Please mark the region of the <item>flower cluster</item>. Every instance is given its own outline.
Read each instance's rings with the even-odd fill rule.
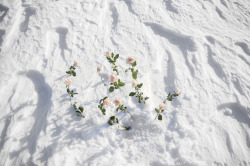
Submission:
[[[129,130],[131,127],[124,127],[119,124],[119,120],[116,114],[120,111],[125,113],[129,113],[132,119],[133,118],[129,111],[128,111],[126,106],[124,106],[120,99],[117,96],[117,94],[111,93],[115,91],[113,90],[119,89],[124,94],[121,87],[125,87],[125,83],[120,80],[122,79],[117,78],[119,75],[118,67],[116,63],[119,57],[119,54],[114,54],[113,52],[107,51],[105,54],[106,58],[111,65],[112,71],[116,74],[111,74],[109,80],[109,84],[108,89],[110,93],[99,101],[98,107],[103,115],[106,115],[107,109],[113,104],[115,107],[114,111],[115,115],[111,116],[107,122],[109,125],[113,125],[118,124],[118,129],[125,130]],[[132,77],[133,79],[132,84],[132,88],[134,88],[134,91],[129,93],[129,96],[135,96],[138,100],[139,103],[143,103],[145,104],[149,97],[144,97],[141,89],[144,83],[138,83],[138,69],[135,69],[137,63],[135,57],[128,57],[126,60],[127,64],[129,64],[129,68],[124,71],[126,72],[131,71]],[[72,102],[73,97],[78,94],[78,93],[70,89],[70,85],[72,84],[72,80],[68,77],[65,81],[66,87],[67,92],[70,98],[71,105],[75,110],[78,115],[84,118],[85,116],[83,115],[84,109],[82,106],[77,106],[77,102]],[[157,113],[155,120],[158,116],[158,120],[162,120],[162,114],[165,110],[165,105],[167,101],[171,101],[180,95],[180,90],[176,89],[173,93],[169,93],[166,99],[160,104],[158,108],[154,108]],[[65,72],[74,78],[76,75],[76,70],[78,66],[78,62],[74,62],[74,64],[70,66],[68,71]],[[104,81],[100,73],[103,69],[98,65],[97,71],[104,85],[104,86],[108,86]],[[111,98],[115,98],[112,102]]]
[[[177,88],[173,94],[169,93],[167,97],[159,106],[159,108],[155,108],[155,110],[157,113],[156,118],[155,116],[155,120],[158,116],[158,120],[162,120],[162,114],[164,111],[165,104],[167,100],[170,101],[171,101],[175,98],[174,97],[180,96],[178,95],[182,92],[178,89]]]
[[[70,98],[70,101],[71,105],[75,110],[78,115],[84,118],[85,116],[83,115],[84,109],[82,106],[77,107],[77,102],[73,102],[72,104],[72,99],[74,96],[75,95],[79,93],[72,91],[74,90],[70,90],[70,86],[72,82],[73,81],[69,78],[66,78],[65,82],[64,82],[66,85],[66,90]],[[71,76],[76,76],[76,72],[75,71],[77,66],[78,68],[78,64],[77,62],[73,62],[75,63],[71,66],[70,67],[68,71],[65,72]]]

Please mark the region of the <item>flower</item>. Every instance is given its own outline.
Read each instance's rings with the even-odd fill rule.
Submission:
[[[177,88],[175,91],[175,94],[179,95],[181,93],[180,89]]]
[[[127,59],[127,63],[130,64],[134,63],[135,62],[135,58],[133,57],[128,57]]]
[[[109,106],[111,101],[109,98],[106,98],[104,101],[104,105]]]
[[[99,65],[97,68],[98,73],[99,72],[101,71],[101,67]]]
[[[110,51],[106,51],[105,54],[106,57],[110,57],[111,53]]]
[[[74,66],[77,67],[78,66],[78,62],[74,62]]]
[[[165,106],[166,105],[162,102],[159,107],[160,110],[163,110]]]
[[[69,78],[67,78],[64,83],[68,86],[71,84],[72,80]]]
[[[132,83],[132,87],[135,87],[139,84],[138,83],[135,79]]]
[[[114,83],[116,80],[116,76],[115,75],[111,75],[110,78],[110,82]]]
[[[115,105],[118,106],[122,104],[120,100],[121,99],[115,99],[114,102]]]

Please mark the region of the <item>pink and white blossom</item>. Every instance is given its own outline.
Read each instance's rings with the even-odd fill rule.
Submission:
[[[175,91],[175,94],[179,95],[181,93],[180,89],[177,88]]]
[[[101,67],[99,65],[97,68],[98,73],[99,72],[101,71]]]
[[[110,51],[106,51],[105,54],[106,57],[110,57],[111,53]]]
[[[159,105],[159,109],[162,110],[163,110],[165,106],[164,102],[163,102]]]
[[[121,99],[115,99],[114,102],[115,106],[118,106],[122,104],[120,100]]]
[[[115,82],[117,78],[116,77],[115,75],[111,75],[110,78],[110,82],[113,83]]]
[[[128,57],[127,59],[127,63],[130,64],[134,63],[135,62],[135,58],[133,57]]]
[[[74,62],[74,66],[77,67],[78,67],[78,62]]]
[[[69,78],[67,78],[64,83],[68,86],[72,83],[72,80]]]
[[[111,101],[109,98],[106,98],[104,101],[104,105],[109,106]]]
[[[138,83],[135,79],[132,83],[132,87],[135,87],[139,84]]]

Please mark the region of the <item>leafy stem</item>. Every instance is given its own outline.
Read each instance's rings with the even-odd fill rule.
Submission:
[[[125,85],[125,83],[121,82],[119,78],[118,81],[112,82],[109,84],[111,85],[109,89],[109,93],[110,91],[111,93],[116,89],[121,89],[119,88]]]
[[[124,71],[127,72],[130,70],[132,74],[133,79],[135,79],[136,81],[138,73],[138,68],[136,71],[134,68],[137,64],[135,60],[134,62],[130,64],[132,67],[130,67]]]
[[[116,123],[119,124],[119,121],[117,117],[115,116],[111,116],[108,121],[108,124],[112,126],[113,125]],[[123,130],[129,130],[130,128],[131,127],[126,127],[118,125],[118,129]]]
[[[72,97],[73,99],[74,95],[79,94],[77,93],[72,90],[70,90],[69,85],[66,85],[67,93],[69,94],[71,106],[76,110],[74,111],[78,114],[77,115],[82,117],[85,118],[84,114],[83,116],[84,108],[80,106],[78,108],[76,104],[78,103],[76,102],[72,103]]]
[[[109,62],[111,63],[111,68],[112,66],[113,71],[115,71],[118,76],[119,74],[119,72],[117,68],[118,66],[115,64],[117,59],[119,58],[119,54],[114,55],[114,53],[111,53],[111,56],[108,56],[106,57]]]
[[[141,88],[143,85],[143,83],[140,83],[142,84],[137,84],[139,85],[135,86],[135,92],[132,92],[128,95],[131,96],[135,96],[138,100],[139,103],[142,103],[142,101],[145,105],[146,101],[147,99],[148,101],[149,97],[143,97],[143,92],[140,92]]]
[[[76,66],[72,65],[73,66],[70,66],[68,71],[65,72],[71,76],[75,76],[74,77],[76,76],[76,71],[75,73]]]
[[[106,109],[104,107],[104,100],[107,99],[107,96],[105,97],[99,101],[99,103],[98,107],[101,111],[103,115],[106,115]]]

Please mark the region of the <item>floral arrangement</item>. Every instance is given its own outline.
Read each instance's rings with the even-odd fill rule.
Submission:
[[[108,108],[112,103],[111,97],[109,97],[114,91],[118,89],[122,92],[122,87],[124,87],[125,83],[121,81],[118,77],[120,73],[119,72],[118,67],[116,63],[119,58],[119,54],[114,54],[113,52],[107,51],[105,54],[106,58],[111,65],[112,71],[115,72],[110,74],[109,84],[106,84],[102,78],[100,73],[102,69],[99,65],[97,68],[97,72],[104,86],[109,86],[108,88],[109,94],[101,99],[99,100],[98,107],[102,114],[105,116]],[[137,98],[138,103],[143,103],[145,104],[149,97],[144,97],[141,89],[144,83],[138,83],[138,75],[139,71],[135,68],[137,64],[135,57],[128,57],[126,61],[129,66],[129,68],[125,70],[125,74],[130,71],[133,79],[132,84],[134,91],[130,92],[129,96]],[[73,97],[78,93],[70,89],[70,86],[72,82],[71,76],[76,77],[76,70],[78,66],[78,62],[74,62],[73,66],[70,66],[68,71],[66,72],[69,76],[65,81],[66,86],[66,90],[70,98],[70,102],[76,113],[80,116],[84,118],[85,116],[83,115],[84,109],[82,106],[77,106],[77,102],[72,102]],[[128,111],[126,106],[123,105],[120,99],[116,95],[116,98],[112,101],[115,106],[115,114],[110,117],[107,122],[109,125],[113,125],[118,124],[118,129],[125,130],[129,130],[131,127],[125,127],[120,125],[119,120],[116,114],[118,111],[130,114],[131,118],[133,118],[129,111]],[[178,89],[173,92],[174,93],[169,93],[167,97],[159,106],[159,108],[154,108],[157,113],[155,120],[158,116],[158,120],[162,120],[162,113],[164,112],[164,108],[167,101],[171,101],[180,95],[180,90]]]

